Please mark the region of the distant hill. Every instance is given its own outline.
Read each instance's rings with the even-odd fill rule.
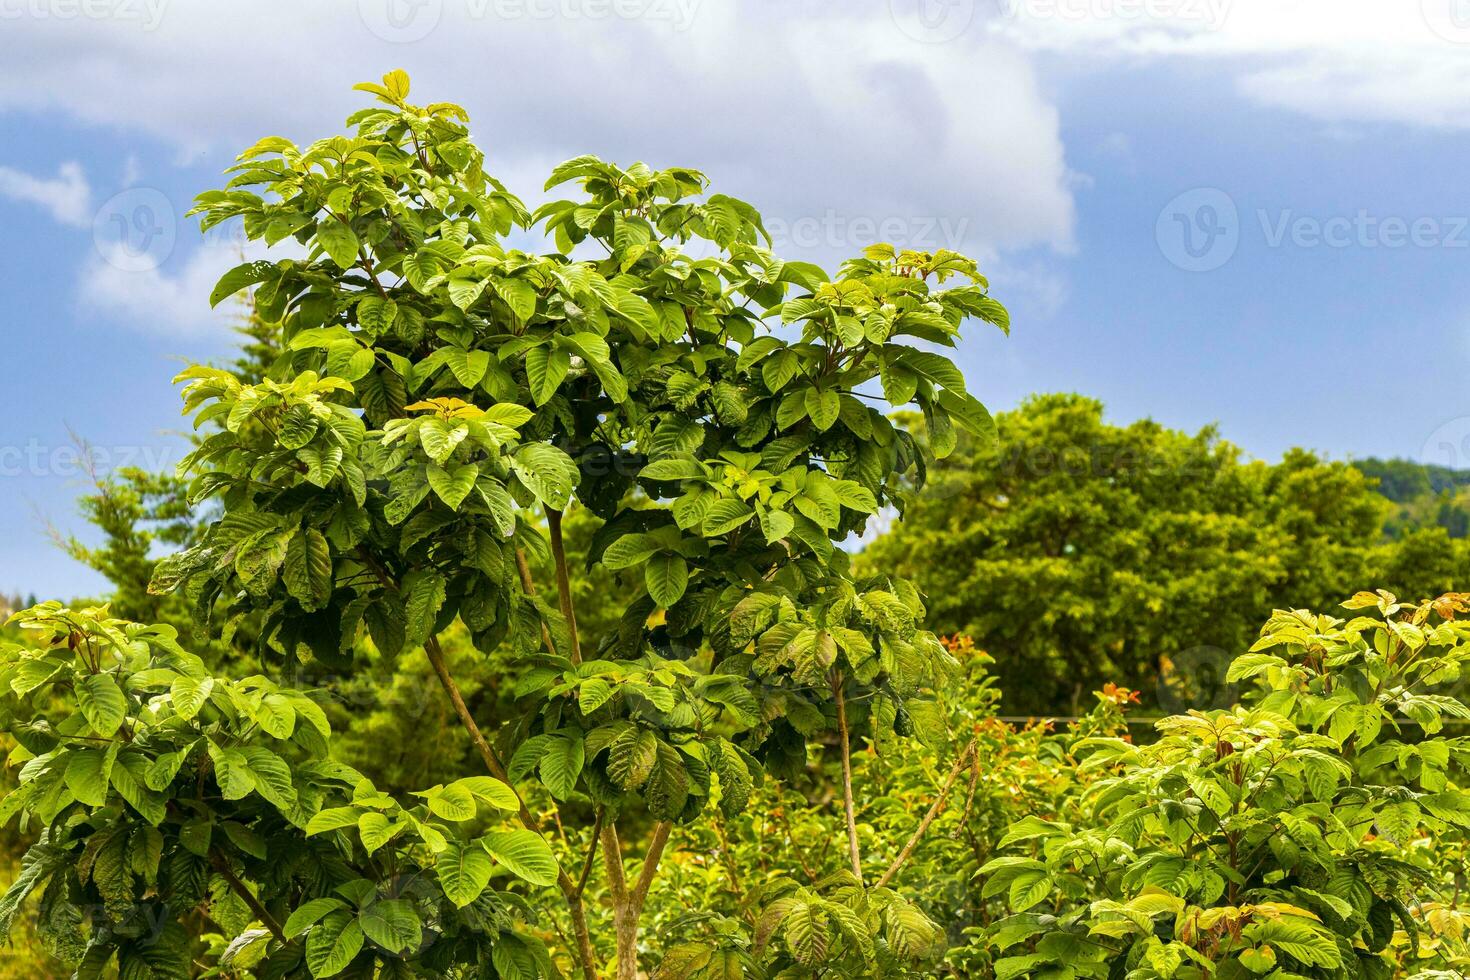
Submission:
[[[1470,538],[1470,471],[1417,463],[1409,460],[1365,458],[1351,464],[1365,475],[1378,481],[1377,491],[1395,505],[1385,524],[1385,533],[1391,538],[1398,538],[1406,531],[1416,527],[1441,526],[1454,538]]]

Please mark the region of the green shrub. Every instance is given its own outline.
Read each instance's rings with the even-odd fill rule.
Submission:
[[[1168,718],[1158,723],[1159,740],[1141,746],[1117,737],[1096,737],[1077,745],[1086,769],[1100,776],[1085,789],[1086,819],[1067,823],[1028,817],[1013,825],[1002,846],[1016,852],[988,862],[983,894],[1004,897],[1014,914],[994,925],[988,940],[1006,955],[995,964],[997,977],[1180,978],[1390,978],[1420,969],[1458,970],[1467,966],[1466,913],[1453,907],[1464,885],[1464,831],[1470,824],[1470,794],[1462,789],[1470,759],[1470,739],[1444,734],[1445,721],[1470,719],[1470,708],[1436,690],[1456,680],[1470,655],[1470,622],[1456,618],[1470,609],[1470,596],[1452,595],[1409,606],[1382,592],[1360,594],[1345,605],[1360,614],[1347,621],[1305,612],[1278,612],[1250,651],[1233,662],[1230,679],[1257,682],[1243,706]]]

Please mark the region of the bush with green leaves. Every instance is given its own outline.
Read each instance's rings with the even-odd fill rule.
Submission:
[[[985,895],[1004,895],[1015,914],[996,924],[988,939],[1004,956],[996,962],[996,977],[1081,978],[1363,978],[1462,976],[1470,960],[1463,895],[1466,828],[1470,828],[1470,738],[1446,734],[1446,723],[1470,719],[1470,708],[1438,690],[1458,679],[1470,652],[1470,597],[1459,593],[1412,605],[1383,592],[1361,593],[1344,605],[1358,614],[1347,620],[1301,611],[1274,614],[1251,651],[1233,661],[1231,680],[1257,682],[1246,703],[1227,710],[1188,713],[1158,722],[1159,740],[1143,746],[1112,736],[1079,743],[1085,767],[1101,776],[1086,790],[1087,818],[1071,823],[1028,817],[1013,826],[1003,844],[1014,852],[986,864]]]
[[[39,892],[38,921],[49,947],[74,964],[76,980],[116,975],[121,980],[190,978],[214,931],[226,937],[217,962],[224,975],[251,969],[260,978],[349,975],[415,976],[409,965],[494,964],[501,976],[536,975],[549,966],[549,954],[527,924],[534,911],[507,883],[547,884],[555,879],[556,858],[542,837],[506,822],[518,803],[511,786],[484,775],[422,791],[408,806],[380,792],[358,772],[330,757],[330,725],[313,693],[280,687],[262,675],[238,680],[217,677],[179,643],[175,629],[112,619],[104,608],[70,610],[53,601],[15,614],[27,641],[0,646],[1,722],[18,744],[10,759],[22,764],[19,786],[0,802],[0,821],[19,820],[40,835],[0,903],[0,932],[7,932],[26,897]]]
[[[759,780],[803,770],[810,752],[831,749],[841,768],[848,887],[911,935],[934,932],[862,859],[849,764],[853,738],[894,739],[943,727],[935,691],[956,669],[911,585],[883,574],[855,580],[840,543],[886,505],[900,507],[961,429],[989,439],[991,418],[936,346],[953,346],[967,317],[1007,324],[971,259],[873,246],[830,277],[815,265],[778,259],[750,205],[709,191],[701,173],[577,158],[554,169],[546,188],[577,182],[581,193],[530,212],[486,170],[457,105],[410,105],[404,73],[361,87],[379,101],[349,119],[356,132],[302,146],[271,136],[243,153],[228,188],[199,196],[204,228],[238,220],[250,240],[298,242],[301,257],[246,263],[223,276],[214,303],[252,286],[261,320],[278,325],[283,355],[257,379],[202,365],[184,371],[186,411],[204,435],[185,463],[191,504],[211,503],[214,519],[192,547],[158,563],[151,589],[185,596],[203,626],[225,633],[247,616],[267,661],[351,673],[363,634],[389,660],[422,650],[484,769],[407,797],[384,792],[331,758],[315,701],[263,678],[214,679],[163,630],[45,606],[30,614],[49,642],[13,652],[11,691],[25,697],[48,683],[76,689],[81,712],[31,738],[23,787],[6,802],[45,830],[13,901],[48,874],[68,903],[100,890],[110,912],[81,930],[90,966],[116,948],[130,979],[181,971],[195,935],[228,935],[225,957],[264,976],[455,976],[638,975],[641,919],[667,842],[715,806],[739,814]],[[598,636],[579,623],[562,519],[574,500],[598,519],[588,562],[621,577],[635,598]],[[482,652],[509,651],[511,689],[492,718],[470,711],[439,639],[459,622]],[[182,922],[216,875],[255,910],[260,929],[187,929]],[[924,448],[884,413],[908,404],[923,410],[931,437]],[[504,236],[536,227],[557,249],[534,255],[507,247]],[[830,899],[797,893],[771,898],[777,922]],[[138,933],[136,905],[162,928]]]

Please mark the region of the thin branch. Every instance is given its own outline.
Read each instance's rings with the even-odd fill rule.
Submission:
[[[290,944],[280,924],[243,882],[234,874],[227,861],[220,853],[211,851],[211,858],[215,869],[226,881],[233,892],[244,902],[256,919],[264,925],[282,945]]]
[[[664,820],[659,822],[656,826],[636,884],[630,896],[635,911],[641,912],[648,892],[652,882],[657,873],[661,856],[669,837],[673,821]]]
[[[885,887],[908,860],[920,841],[940,814],[960,774],[969,763],[971,755],[977,750],[976,741],[971,741],[949,772],[937,798],[931,806],[910,838],[892,863],[877,881],[875,887]]]
[[[860,886],[863,882],[862,863],[856,825],[852,778],[850,739],[843,688],[844,679],[839,672],[834,675],[832,685],[836,706],[841,746],[841,755],[843,782],[843,799],[851,867]]]
[[[527,558],[524,549],[517,547],[515,553],[518,572],[524,594],[534,597],[537,593]],[[554,656],[558,655],[550,633],[543,619],[540,623],[543,643],[548,653]]]
[[[424,645],[425,653],[471,740],[489,772],[509,787],[517,799],[519,820],[527,829],[540,834],[540,827],[511,781],[504,765],[483,735],[464,701],[462,694],[449,669],[437,636],[430,636]],[[584,980],[599,980],[584,908],[578,888],[564,870],[559,868],[557,883],[566,900],[576,936]],[[376,574],[386,589],[397,593],[398,589],[385,569],[365,547],[359,547],[357,554]]]
[[[561,610],[568,628],[570,647],[570,657],[574,664],[582,661],[574,605],[572,597],[562,531],[562,512],[548,507],[546,510]]]
[[[576,890],[579,895],[584,893],[589,880],[594,863],[605,815],[605,807],[598,806],[596,817],[583,867],[576,885]]]

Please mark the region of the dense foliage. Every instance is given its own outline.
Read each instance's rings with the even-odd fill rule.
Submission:
[[[1462,789],[1470,762],[1470,739],[1445,734],[1445,722],[1470,720],[1470,707],[1437,690],[1458,677],[1470,654],[1469,596],[1456,594],[1410,606],[1383,592],[1358,594],[1344,606],[1361,614],[1347,620],[1302,611],[1277,613],[1230,670],[1230,679],[1259,681],[1241,706],[1165,718],[1157,741],[1141,747],[1118,737],[1090,737],[1074,746],[1085,770],[1099,776],[1081,796],[1079,821],[1022,819],[1001,843],[1016,852],[987,862],[984,895],[1004,895],[1014,914],[994,925],[988,940],[1009,955],[996,963],[996,977],[1036,976],[1161,978],[1334,977],[1390,978],[1414,967],[1461,970],[1470,965],[1466,911],[1454,905],[1465,885],[1464,832],[1470,825],[1470,794]]]
[[[129,850],[136,837],[167,862],[190,850],[192,821],[245,825],[259,844],[208,855],[241,897],[256,892],[265,929],[250,952],[269,976],[385,970],[547,975],[556,955],[595,978],[609,958],[594,946],[583,899],[600,850],[621,978],[637,975],[641,913],[670,835],[717,803],[726,816],[741,811],[757,778],[803,768],[809,741],[834,733],[847,769],[853,732],[916,732],[938,714],[932,693],[954,661],[922,623],[918,592],[888,575],[855,581],[837,542],[904,493],[921,449],[857,392],[879,380],[888,405],[920,405],[944,455],[957,425],[987,437],[991,420],[949,361],[902,338],[952,345],[967,316],[1006,322],[969,259],[872,247],[831,280],[817,267],[780,261],[763,247],[759,215],[741,201],[707,193],[702,174],[576,159],[556,169],[547,188],[577,180],[584,199],[552,202],[532,216],[485,171],[455,105],[410,106],[403,73],[363,87],[382,104],[352,117],[358,133],[301,148],[272,137],[245,152],[229,189],[200,196],[205,227],[238,218],[251,239],[301,241],[308,259],[247,263],[223,277],[215,302],[253,285],[261,318],[280,325],[285,355],[259,381],[209,366],[184,371],[186,411],[211,431],[187,459],[191,503],[216,500],[218,511],[199,541],[155,568],[151,591],[186,595],[202,623],[259,617],[255,648],[263,657],[351,671],[360,633],[388,660],[421,648],[489,774],[422,789],[410,806],[353,771],[288,763],[265,738],[308,738],[311,760],[326,756],[327,724],[296,725],[306,706],[261,676],[235,684],[208,676],[162,631],[47,606],[29,614],[51,642],[15,652],[19,696],[59,680],[82,707],[62,735],[139,744],[137,752],[98,748],[96,779],[68,781],[74,755],[44,739],[24,748],[36,758],[9,801],[48,829],[21,881],[68,880],[71,893],[89,884],[89,865],[74,858],[118,830],[108,818],[74,823],[75,807],[115,808],[108,786],[119,783]],[[592,560],[638,578],[634,602],[603,636],[579,632],[561,523],[573,497],[600,519]],[[459,620],[480,650],[511,649],[515,700],[506,718],[474,718],[438,638]],[[563,893],[571,948],[551,953],[526,939],[510,895],[490,887],[496,868]],[[191,962],[181,929],[141,937],[107,922],[89,938],[88,963]],[[161,884],[151,862],[107,888],[157,894],[155,916],[183,915],[201,895]],[[555,238],[561,252],[537,256],[505,248],[499,236],[535,223]],[[548,555],[555,569],[555,606],[533,585],[527,555]],[[844,798],[854,887],[864,878],[848,778]],[[537,804],[580,855],[557,866]],[[895,896],[883,901],[904,936],[929,923]],[[364,932],[373,908],[393,902],[392,943]],[[520,829],[484,831],[476,803],[511,812]],[[61,823],[70,833],[50,864],[38,858]],[[410,899],[395,892],[404,874],[434,887]],[[721,254],[696,260],[680,247],[698,237]],[[197,787],[194,813],[182,807],[178,773]],[[799,920],[803,908],[782,897],[769,914]],[[608,253],[592,261],[569,256],[585,240]],[[254,791],[277,812],[239,812]],[[631,869],[624,846],[642,837],[644,855]],[[792,340],[767,332],[767,324],[792,324]]]
[[[1277,464],[1251,461],[1209,429],[1190,435],[1144,420],[1123,427],[1106,423],[1100,403],[1077,395],[1038,396],[997,417],[999,443],[993,448],[963,444],[943,463],[901,521],[864,551],[859,564],[912,577],[929,599],[930,622],[938,631],[979,636],[995,660],[1010,711],[1072,714],[1090,692],[1111,681],[1140,690],[1152,708],[1222,707],[1233,698],[1223,676],[1230,656],[1249,645],[1262,615],[1273,608],[1324,608],[1369,580],[1411,596],[1436,595],[1467,584],[1470,547],[1434,527],[1403,531],[1396,541],[1383,541],[1387,504],[1359,469],[1292,450]]]
[[[1006,320],[968,259],[872,248],[831,277],[767,252],[756,212],[706,189],[701,174],[577,159],[557,169],[547,187],[577,181],[583,192],[530,213],[485,171],[457,106],[410,106],[406,76],[390,74],[345,136],[302,147],[271,137],[245,153],[230,188],[200,197],[206,224],[239,219],[251,237],[300,242],[304,258],[242,265],[223,279],[213,300],[254,290],[241,360],[183,374],[199,437],[184,478],[116,473],[85,504],[104,542],[70,549],[117,585],[111,606],[31,604],[0,631],[0,726],[12,770],[0,817],[31,844],[0,900],[0,928],[28,949],[0,978],[349,978],[598,976],[684,978],[932,977],[1145,980],[1461,977],[1468,966],[1464,705],[1451,693],[1470,650],[1466,595],[1407,605],[1386,593],[1358,594],[1351,619],[1267,609],[1308,593],[1319,608],[1368,579],[1431,589],[1464,566],[1443,528],[1378,548],[1386,506],[1358,471],[1293,453],[1277,466],[1247,463],[1212,435],[1104,426],[1099,405],[1072,396],[1037,399],[994,425],[935,346],[953,344],[964,319]],[[1001,722],[998,709],[1092,705],[1067,729]],[[1126,713],[1161,694],[1206,706],[1131,732]],[[882,509],[907,518],[854,564],[843,550]],[[501,242],[534,226],[558,249],[533,256]],[[1215,686],[1188,658],[1214,642]]]

